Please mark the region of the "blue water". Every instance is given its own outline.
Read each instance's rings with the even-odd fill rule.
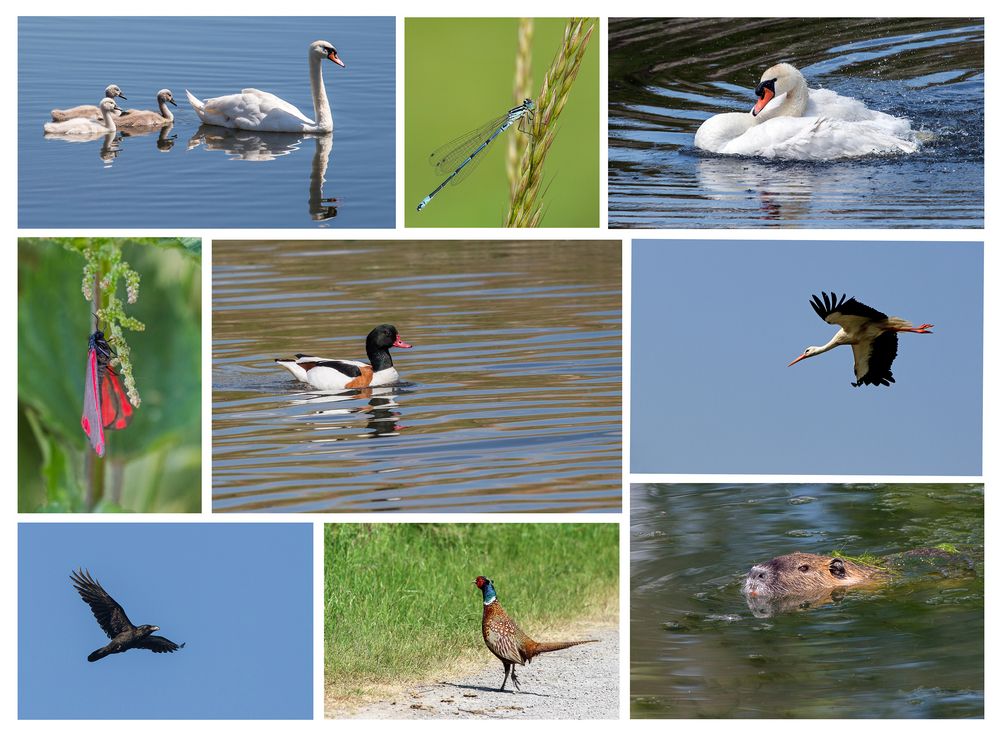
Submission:
[[[984,27],[979,19],[737,19],[612,19],[609,29],[609,226],[615,228],[718,227],[982,227],[984,202]],[[860,100],[873,109],[909,119],[927,140],[915,154],[822,162],[796,162],[708,154],[693,148],[694,133],[705,119],[717,113],[750,110],[760,72],[777,61],[790,61],[803,72],[811,88],[826,88]]]
[[[395,226],[395,18],[317,18],[21,18],[19,24],[19,226],[24,227],[342,227],[357,228]],[[262,134],[203,126],[186,100],[185,87],[202,100],[254,87],[279,95],[313,118],[306,51],[309,43],[320,38],[333,43],[347,68],[324,62],[322,71],[334,118],[334,135]],[[109,146],[100,140],[80,143],[44,139],[42,127],[52,108],[97,103],[109,83],[117,83],[128,98],[124,108],[156,110],[155,91],[169,87],[177,101],[174,126],[163,133],[121,136]]]

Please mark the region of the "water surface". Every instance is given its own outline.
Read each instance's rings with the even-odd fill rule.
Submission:
[[[609,226],[629,228],[696,227],[983,227],[984,193],[984,29],[981,19],[627,19],[610,21],[609,62]],[[705,119],[720,112],[748,111],[755,100],[753,89],[766,67],[787,60],[802,70],[811,88],[824,87],[864,102],[868,107],[910,120],[928,141],[915,154],[823,162],[793,162],[709,154],[693,148],[694,133]]]
[[[615,511],[621,507],[621,251],[619,242],[500,243],[408,242],[218,242],[214,243],[213,303],[213,486],[215,511],[530,511]],[[393,323],[413,349],[391,351],[402,381],[399,385],[337,394],[313,394],[273,362],[275,358],[304,352],[333,358],[364,359],[364,336],[379,323]]]
[[[983,717],[984,708],[984,660],[983,489],[981,485],[638,485],[632,487],[631,562],[631,709],[633,717],[729,717],[892,718]],[[755,617],[740,594],[742,579],[753,564],[793,551],[882,555],[947,543],[966,553],[965,563],[950,569],[911,570],[884,590],[849,591],[840,600],[766,618]]]
[[[254,18],[250,17],[92,18],[20,18],[18,73],[19,226],[24,227],[394,227],[395,167],[395,18]],[[275,93],[313,119],[307,56],[308,45],[319,38],[333,43],[347,68],[324,62],[324,79],[334,119],[333,135],[257,133],[202,125],[186,99],[185,88],[203,100],[252,87]],[[172,127],[141,134],[128,132],[84,142],[44,138],[42,127],[53,109],[98,102],[109,83],[117,83],[128,98],[124,108],[156,110],[156,90],[169,87],[178,103]]]

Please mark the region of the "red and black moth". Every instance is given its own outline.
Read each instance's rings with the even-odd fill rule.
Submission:
[[[90,440],[92,446],[97,455],[103,457],[105,452],[104,430],[119,430],[127,427],[132,418],[134,410],[123,390],[118,376],[109,363],[114,353],[102,330],[97,330],[90,336],[89,341],[83,411],[81,425]]]

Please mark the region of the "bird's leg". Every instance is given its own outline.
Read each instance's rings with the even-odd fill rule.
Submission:
[[[515,688],[520,691],[519,681],[516,675],[516,666],[513,664],[511,664],[511,680]]]
[[[510,674],[511,664],[503,660],[503,664],[505,673],[504,679],[499,691],[504,691],[506,683]]]
[[[899,329],[896,331],[901,331],[915,333],[932,333],[928,330],[935,325],[932,324],[923,324],[918,327],[915,327]]]

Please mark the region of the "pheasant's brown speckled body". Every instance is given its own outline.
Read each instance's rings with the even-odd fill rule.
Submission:
[[[484,603],[482,622],[482,632],[486,647],[503,663],[505,675],[500,691],[504,690],[508,676],[516,688],[520,689],[514,666],[528,663],[536,656],[541,653],[559,650],[584,643],[595,642],[594,640],[587,640],[563,642],[537,642],[527,636],[507,614],[497,599],[492,581],[479,575],[474,583],[482,590]]]

